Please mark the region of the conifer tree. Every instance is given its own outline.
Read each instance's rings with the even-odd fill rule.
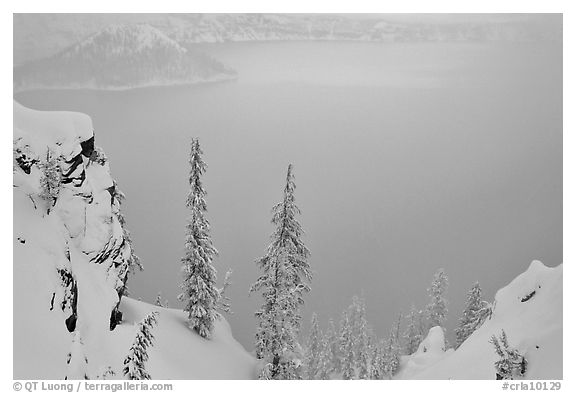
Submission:
[[[359,338],[360,343],[359,347],[363,349],[358,353],[358,378],[361,379],[366,380],[371,378],[372,356],[374,350],[372,340],[372,335],[367,329],[363,329],[361,335]]]
[[[310,334],[307,341],[305,364],[305,369],[306,379],[312,380],[317,379],[321,366],[323,343],[322,333],[319,326],[316,312],[312,316]]]
[[[121,207],[126,198],[124,193],[120,189],[116,181],[114,181],[111,191],[111,197],[114,208],[113,211],[122,229],[124,242],[129,247],[130,253],[124,264],[120,268],[119,277],[123,277],[123,280],[119,286],[119,294],[124,295],[129,295],[127,283],[128,279],[128,273],[134,274],[137,271],[143,271],[143,266],[135,251],[130,231],[128,229],[127,223]]]
[[[188,325],[202,337],[207,338],[211,336],[215,320],[218,316],[217,310],[220,292],[216,285],[216,271],[212,264],[213,259],[217,254],[217,250],[213,245],[210,233],[210,225],[204,214],[207,210],[205,198],[206,194],[201,181],[201,177],[206,171],[206,165],[202,158],[202,152],[198,139],[192,139],[189,161],[190,165],[189,182],[190,188],[185,205],[191,210],[186,229],[185,254],[182,261],[183,282],[181,286],[183,291],[179,296],[179,300],[185,302],[184,311],[188,313]]]
[[[468,293],[465,308],[459,322],[459,326],[455,329],[456,337],[456,349],[460,346],[475,330],[479,328],[489,315],[490,309],[489,303],[483,300],[482,291],[478,282],[476,282]]]
[[[443,269],[439,269],[435,274],[431,285],[428,290],[430,301],[426,309],[428,321],[428,329],[437,326],[444,327],[444,323],[447,317],[448,310],[447,309],[447,302],[445,295],[448,285],[448,278]]]
[[[390,380],[397,373],[400,363],[400,349],[398,344],[396,340],[396,335],[394,331],[391,331],[388,340],[385,351],[383,365],[383,372]]]
[[[384,372],[385,366],[385,344],[382,340],[374,345],[371,361],[370,379],[374,379],[379,380],[385,376]]]
[[[504,330],[502,330],[500,338],[493,335],[490,341],[492,343],[499,358],[495,363],[496,373],[497,379],[516,379],[524,376],[527,369],[527,362],[525,357],[521,355],[517,349],[511,348],[508,342],[507,336]]]
[[[406,329],[404,333],[405,351],[406,355],[410,355],[417,351],[418,348],[423,339],[421,323],[421,311],[416,310],[415,306],[413,304],[409,314],[407,317],[408,323]]]
[[[265,255],[256,262],[263,273],[252,286],[250,292],[261,292],[265,302],[255,315],[259,322],[256,337],[256,357],[264,360],[265,366],[262,378],[268,377],[272,379],[293,379],[299,377],[299,359],[297,339],[301,321],[300,308],[304,302],[304,294],[311,290],[308,284],[313,276],[308,263],[309,251],[302,241],[303,230],[296,217],[301,212],[295,203],[295,184],[291,165],[288,166],[283,201],[274,206],[272,222],[276,227],[272,235],[272,240]]]
[[[385,375],[390,379],[396,374],[399,368],[400,364],[400,357],[402,353],[402,348],[400,332],[401,322],[402,316],[400,315],[394,327],[390,332],[387,344],[385,350],[384,361],[384,365],[383,370]]]
[[[320,355],[319,368],[317,376],[317,379],[322,380],[329,380],[331,376],[333,367],[330,346],[331,344],[326,335],[322,335]]]
[[[231,307],[231,298],[225,293],[231,284],[232,269],[229,269],[225,275],[223,287],[219,289],[219,293],[218,310],[219,310],[228,314],[233,314]]]
[[[154,338],[151,330],[157,323],[158,312],[152,312],[145,317],[138,325],[138,331],[134,341],[124,362],[123,375],[130,380],[146,380],[151,379],[149,374],[144,367],[149,357],[148,352],[148,348],[152,346]]]
[[[325,353],[324,358],[326,359],[327,371],[328,375],[335,373],[337,374],[341,372],[341,362],[340,341],[340,337],[334,322],[333,319],[329,319],[328,328],[325,337]]]
[[[344,312],[341,321],[340,344],[340,351],[342,354],[342,378],[346,380],[352,379],[356,379],[356,367],[354,348],[355,342],[352,329],[353,328],[350,313],[348,312]]]
[[[55,205],[59,195],[62,182],[62,174],[59,160],[55,153],[49,148],[48,149],[46,155],[46,159],[40,166],[42,173],[40,179],[40,198],[45,201],[48,215]]]
[[[162,301],[161,293],[159,291],[158,293],[155,301],[155,305],[161,307],[165,307]]]

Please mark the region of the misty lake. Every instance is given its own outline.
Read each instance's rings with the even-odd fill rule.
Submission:
[[[562,43],[444,43],[396,44],[305,42],[287,43],[204,44],[199,47],[239,71],[239,80],[223,83],[110,92],[84,90],[23,92],[15,95],[17,101],[33,109],[81,111],[93,118],[97,144],[105,150],[114,176],[127,196],[124,208],[137,251],[146,269],[128,282],[133,295],[152,302],[159,291],[176,308],[184,234],[189,142],[191,135],[200,138],[208,168],[205,180],[209,213],[215,245],[221,252],[216,264],[221,279],[228,267],[234,270],[230,292],[234,314],[228,317],[237,338],[249,349],[255,329],[254,311],[261,302],[259,296],[248,296],[248,289],[259,274],[253,261],[263,254],[272,230],[270,208],[281,199],[286,167],[293,162],[297,187],[296,196],[315,275],[305,311],[305,321],[316,311],[324,328],[329,317],[336,319],[353,294],[363,292],[368,302],[368,317],[382,337],[400,312],[408,312],[411,299],[420,299],[423,307],[429,282],[439,266],[458,279],[449,283],[450,320],[455,321],[470,286],[478,279],[488,297],[524,270],[534,258],[552,266],[562,262]]]

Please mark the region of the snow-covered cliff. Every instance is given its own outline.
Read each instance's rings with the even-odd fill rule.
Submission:
[[[153,332],[157,340],[151,350],[147,369],[153,379],[252,378],[256,361],[233,339],[228,323],[222,318],[218,320],[213,340],[204,340],[188,329],[185,322],[186,316],[182,311],[157,307],[125,297],[120,300],[133,259],[120,211],[119,193],[110,172],[109,163],[103,152],[95,146],[91,119],[84,114],[68,112],[42,112],[32,110],[14,102],[14,172],[13,179],[14,221],[14,379],[57,379],[78,377],[73,360],[69,366],[66,358],[71,351],[73,340],[77,343],[73,355],[81,352],[87,359],[86,373],[89,378],[99,378],[110,368],[118,378],[122,378],[122,363],[135,337],[137,323],[150,311],[159,311],[158,323]],[[58,187],[47,187],[45,173],[56,168],[59,175]]]

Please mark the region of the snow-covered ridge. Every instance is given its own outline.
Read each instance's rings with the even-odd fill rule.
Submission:
[[[563,349],[562,341],[563,265],[548,268],[539,261],[533,261],[527,270],[497,292],[493,304],[491,317],[456,350],[443,348],[444,335],[439,327],[433,328],[424,342],[428,342],[428,350],[424,351],[422,345],[416,353],[403,359],[399,379],[496,379],[494,364],[498,358],[493,346],[489,341],[493,335],[499,336],[502,330],[506,332],[510,345],[526,357],[528,363],[526,375],[526,379],[562,379]]]
[[[95,144],[91,118],[81,113],[34,111],[14,102],[14,162],[13,166],[14,254],[14,379],[47,379],[82,378],[84,373],[90,378],[99,378],[110,368],[118,379],[122,379],[122,363],[134,339],[137,323],[150,311],[159,311],[158,324],[154,331],[156,341],[150,352],[148,370],[154,379],[234,378],[244,379],[253,377],[255,361],[233,338],[227,322],[222,318],[217,321],[213,340],[207,342],[186,327],[186,316],[182,311],[161,308],[123,297],[119,305],[129,269],[131,250],[119,219],[119,201],[106,156]],[[43,179],[47,157],[54,157],[61,172],[61,182],[54,205],[44,198]],[[74,343],[73,353],[88,360],[84,368],[76,355],[67,365],[67,357]]]
[[[140,87],[198,83],[232,79],[236,77],[236,72],[208,56],[185,48],[157,28],[144,24],[116,25],[108,27],[48,58],[30,63],[14,68],[14,89],[18,91],[41,88],[81,88],[104,89],[126,89]]]

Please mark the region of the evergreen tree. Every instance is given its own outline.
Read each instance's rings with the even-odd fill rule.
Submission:
[[[319,368],[317,376],[317,379],[322,380],[329,380],[331,376],[333,367],[331,355],[331,351],[330,349],[331,343],[325,335],[322,335],[320,354]]]
[[[353,328],[350,313],[348,312],[344,312],[341,321],[340,344],[340,351],[342,354],[342,362],[341,366],[342,374],[342,378],[347,380],[352,379],[356,379],[355,357],[354,348],[355,342],[352,329]]]
[[[218,309],[223,312],[230,314],[234,314],[231,310],[231,299],[227,296],[226,292],[229,287],[231,283],[232,270],[231,269],[226,272],[223,287],[219,290],[219,294]]]
[[[456,348],[458,348],[473,332],[480,327],[489,315],[490,311],[490,307],[489,303],[483,300],[482,291],[478,282],[476,282],[468,293],[467,300],[463,314],[459,322],[459,326],[455,329],[456,337]]]
[[[156,306],[162,307],[166,307],[165,306],[162,301],[161,293],[159,291],[158,293],[155,302]]]
[[[325,337],[325,346],[324,353],[325,365],[326,369],[325,372],[329,375],[335,373],[337,374],[341,372],[341,360],[340,341],[340,337],[335,325],[334,321],[330,319],[328,324],[328,328]]]
[[[99,375],[97,375],[96,379],[103,380],[114,380],[116,375],[115,371],[113,370],[111,366],[107,366]]]
[[[307,282],[311,281],[312,275],[308,261],[309,251],[302,241],[303,229],[295,217],[301,212],[296,205],[294,196],[295,184],[291,165],[289,165],[285,184],[283,201],[274,206],[272,222],[276,227],[266,253],[257,263],[263,273],[252,286],[250,292],[261,292],[265,303],[255,314],[259,322],[256,337],[256,355],[258,359],[263,359],[266,364],[262,378],[268,377],[272,379],[289,379],[298,378],[299,361],[297,350],[297,338],[301,322],[300,309],[304,302],[303,297],[310,289]]]
[[[406,329],[403,336],[405,344],[405,354],[410,355],[417,351],[418,348],[423,339],[421,323],[421,316],[422,312],[417,310],[414,305],[413,305],[407,318],[408,322]]]
[[[430,288],[428,290],[430,301],[426,309],[428,320],[428,329],[437,326],[444,327],[444,323],[447,317],[448,310],[447,309],[447,302],[445,295],[448,285],[448,278],[443,269],[439,269],[435,274]]]
[[[372,356],[374,351],[373,342],[373,338],[371,332],[369,332],[369,329],[364,329],[359,339],[360,343],[359,347],[363,349],[358,353],[358,378],[364,380],[371,379]]]
[[[491,338],[490,342],[492,343],[499,358],[495,363],[497,379],[516,379],[525,375],[527,368],[527,362],[525,357],[521,355],[517,349],[511,348],[508,342],[507,336],[504,330],[502,330],[500,338],[497,338],[494,334]]]
[[[400,315],[394,327],[390,333],[389,336],[385,351],[384,360],[384,365],[383,370],[385,375],[390,379],[397,373],[400,365],[400,357],[402,353],[402,348],[400,332],[401,323],[400,323],[402,316]]]
[[[212,242],[209,223],[204,214],[207,210],[205,199],[206,193],[201,182],[201,176],[206,172],[206,165],[201,157],[203,153],[200,147],[198,139],[192,139],[189,162],[190,166],[189,182],[190,188],[185,205],[191,210],[186,229],[185,255],[182,259],[183,282],[181,286],[183,291],[179,296],[179,300],[185,302],[184,311],[188,313],[188,325],[203,338],[210,338],[215,320],[218,316],[217,309],[220,292],[216,285],[216,271],[212,264],[213,258],[217,255],[217,251]]]
[[[121,266],[119,270],[118,276],[123,278],[123,279],[119,286],[118,291],[121,296],[129,294],[127,283],[128,277],[128,272],[133,274],[138,270],[143,272],[143,267],[138,256],[136,255],[132,240],[130,231],[128,229],[125,217],[122,211],[121,205],[126,199],[125,194],[120,189],[116,181],[114,181],[111,191],[111,196],[113,207],[114,205],[113,211],[122,229],[124,242],[129,249],[129,256]]]
[[[154,338],[151,331],[157,323],[158,312],[152,312],[145,317],[138,325],[138,331],[134,341],[124,362],[124,367],[123,372],[125,377],[130,380],[146,380],[151,379],[149,374],[145,368],[145,363],[148,360],[149,356],[147,352],[149,347],[152,346]]]
[[[385,350],[384,348],[385,344],[382,340],[374,345],[371,361],[371,366],[370,379],[374,379],[378,380],[383,379],[384,375],[385,363],[386,359],[385,358]]]
[[[83,342],[80,335],[79,331],[75,331],[73,334],[72,346],[67,358],[68,371],[65,380],[79,380],[83,379],[86,380],[90,379],[87,372],[88,360],[85,354]]]
[[[51,210],[55,205],[59,195],[62,182],[62,174],[59,160],[55,153],[49,148],[48,149],[46,155],[46,159],[40,166],[42,173],[40,179],[40,198],[45,201],[47,209],[47,214],[49,214]]]
[[[321,354],[323,347],[323,341],[322,334],[320,330],[316,313],[313,313],[312,317],[310,334],[307,343],[305,365],[306,379],[312,380],[317,379],[321,366]]]
[[[366,315],[366,304],[364,298],[355,296],[352,303],[350,312],[352,325],[352,335],[354,343],[354,361],[358,379],[369,379],[370,357],[371,350],[370,345],[370,337]]]

